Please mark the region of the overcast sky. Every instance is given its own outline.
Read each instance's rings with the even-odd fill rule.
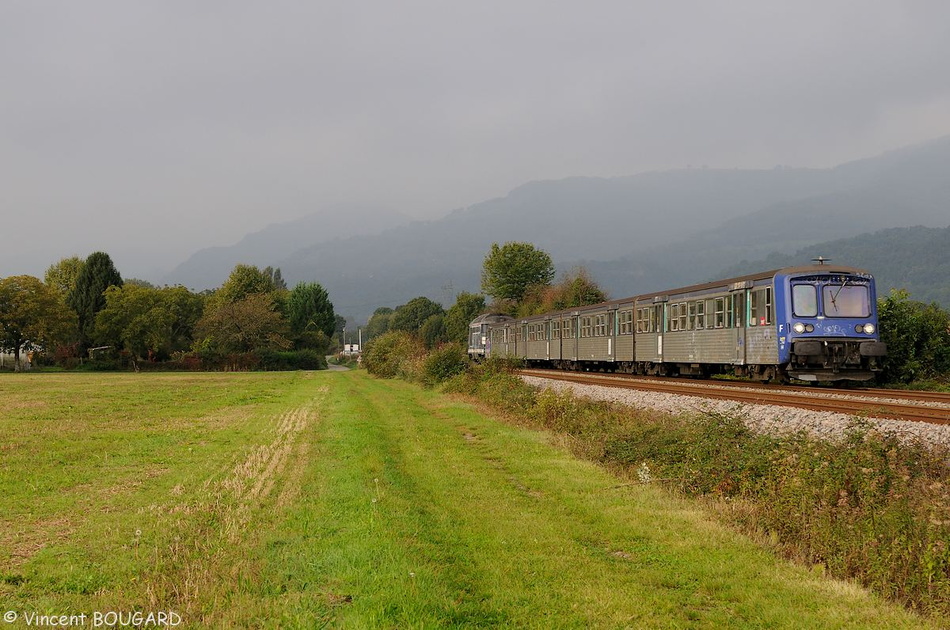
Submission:
[[[322,2],[318,0],[61,0],[0,0],[0,276],[42,272],[61,257],[107,250],[124,276],[156,277],[202,247],[232,244],[251,231],[344,202],[372,204],[426,219],[500,195],[529,180],[584,175],[609,177],[693,165],[716,167],[828,166],[950,134],[950,1],[725,0],[481,1],[423,0]]]

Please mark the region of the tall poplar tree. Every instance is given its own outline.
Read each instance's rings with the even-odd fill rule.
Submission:
[[[299,337],[307,331],[322,331],[328,339],[333,335],[336,323],[334,309],[327,292],[320,284],[302,282],[297,284],[290,293],[287,302],[287,310],[292,332]]]
[[[94,335],[96,316],[106,305],[105,292],[110,286],[123,286],[123,281],[110,256],[103,252],[94,252],[88,256],[76,280],[74,290],[68,295],[68,304],[76,313],[78,318],[80,346],[83,351],[89,348]]]

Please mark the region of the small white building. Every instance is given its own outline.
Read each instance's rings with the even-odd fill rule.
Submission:
[[[0,369],[5,370],[14,370],[16,365],[15,359],[15,355],[11,353],[0,352]],[[20,366],[20,370],[28,370],[32,367],[31,354],[26,351],[21,351],[20,358],[21,365]]]

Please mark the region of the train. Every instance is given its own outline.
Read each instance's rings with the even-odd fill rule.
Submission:
[[[828,259],[818,258],[810,265],[788,267],[522,318],[497,313],[483,314],[470,323],[468,353],[475,360],[492,357],[520,359],[530,366],[571,370],[617,372],[643,375],[708,377],[720,373],[764,381],[784,382],[793,379],[806,382],[869,381],[881,370],[887,349],[878,332],[876,288],[873,276],[864,269],[831,265]]]

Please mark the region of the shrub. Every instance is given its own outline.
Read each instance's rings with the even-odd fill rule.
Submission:
[[[469,367],[470,363],[466,348],[459,344],[453,343],[444,345],[430,352],[423,361],[422,370],[423,382],[427,385],[432,386],[442,382],[465,371]]]
[[[315,350],[308,349],[293,351],[261,350],[256,353],[260,360],[259,365],[260,369],[271,371],[306,370],[314,370],[327,369],[327,364],[325,356]]]
[[[928,305],[910,300],[907,292],[895,290],[887,297],[879,301],[878,309],[881,338],[887,345],[888,355],[884,364],[882,381],[908,383],[917,380],[946,376],[950,371],[950,313],[935,304]]]
[[[417,380],[417,375],[421,372],[420,365],[425,352],[421,342],[415,336],[403,331],[390,331],[376,338],[368,344],[363,356],[363,364],[369,373],[382,378],[390,378],[401,377],[410,380]]]

